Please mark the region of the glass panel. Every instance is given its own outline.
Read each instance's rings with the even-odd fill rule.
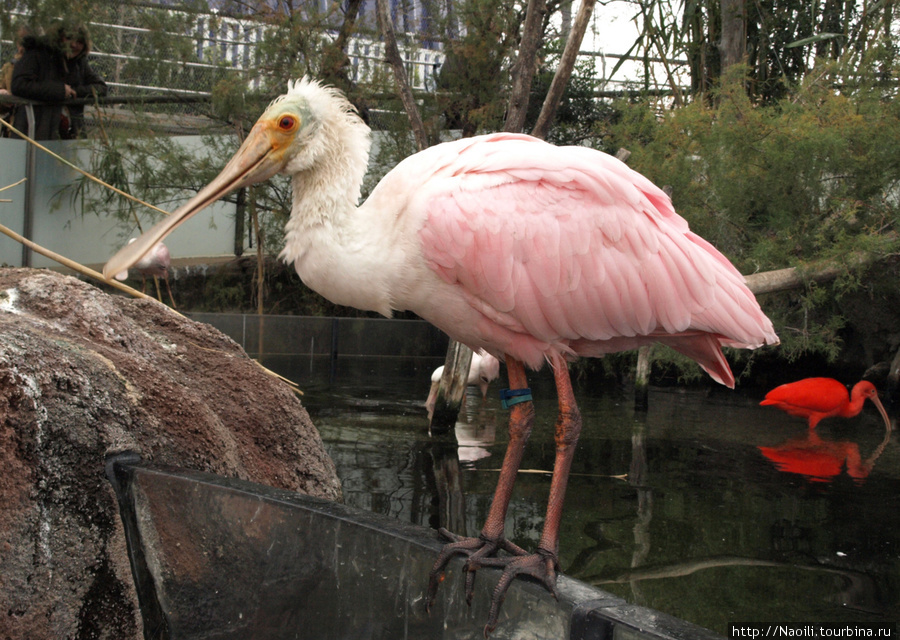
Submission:
[[[481,639],[497,570],[479,571],[472,607],[465,605],[460,560],[452,562],[431,613],[425,611],[424,596],[428,573],[441,544],[433,531],[294,493],[190,471],[118,463],[114,474],[146,621],[149,598],[161,615],[154,625],[174,638],[214,640],[257,638]],[[500,623],[491,638],[568,638],[573,610],[578,638],[607,638],[611,628],[638,638],[717,637],[641,607],[629,607],[635,625],[614,622],[600,613],[605,606],[622,618],[624,601],[561,575],[558,602],[540,586],[521,579],[514,582],[502,607]],[[653,629],[670,630],[674,624],[676,634],[652,635]]]

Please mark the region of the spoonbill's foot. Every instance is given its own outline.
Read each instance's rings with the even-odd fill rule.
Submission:
[[[464,567],[466,574],[466,600],[470,605],[474,589],[475,570],[484,566],[500,567],[504,566],[514,558],[527,556],[527,551],[501,537],[495,540],[482,536],[475,538],[460,536],[440,527],[439,534],[451,541],[443,547],[436,560],[429,575],[429,582],[426,598],[426,608],[430,609],[434,602],[438,588],[444,577],[444,568],[455,555],[466,555],[468,559]],[[495,557],[500,550],[508,552],[509,556]]]
[[[499,612],[507,591],[514,579],[520,576],[527,576],[541,583],[558,600],[558,592],[556,588],[558,561],[556,554],[539,548],[536,553],[507,558],[505,564],[503,572],[493,592],[490,611],[487,623],[484,629],[484,635],[486,639],[495,628],[498,620]],[[485,566],[496,566],[491,563],[486,563]],[[487,559],[492,561],[496,559]]]

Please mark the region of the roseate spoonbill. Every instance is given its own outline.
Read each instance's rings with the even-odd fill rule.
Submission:
[[[175,303],[168,280],[169,270],[171,259],[169,250],[162,242],[158,242],[142,257],[130,267],[142,277],[142,292],[144,291],[147,277],[160,278],[164,280],[172,306],[175,309]],[[113,276],[118,280],[125,281],[129,276],[129,269],[124,269]],[[161,302],[161,297],[157,282],[157,294]],[[129,244],[134,243],[137,239],[133,238],[129,240]]]
[[[517,575],[533,576],[555,593],[559,531],[564,494],[581,423],[566,363],[577,356],[599,356],[659,341],[694,359],[714,380],[733,388],[734,378],[720,347],[756,348],[779,340],[738,270],[705,240],[692,233],[663,191],[613,157],[585,147],[557,147],[529,136],[505,133],[463,139],[434,146],[405,159],[385,176],[362,205],[357,206],[367,163],[370,131],[340,92],[303,78],[269,106],[223,171],[191,200],[108,261],[105,275],[125,269],[187,218],[234,189],[264,180],[280,172],[292,175],[293,203],[281,256],[294,265],[305,284],[334,302],[391,315],[393,310],[411,310],[475,351],[482,349],[506,361],[509,381],[510,440],[487,520],[478,538],[463,538],[441,531],[450,541],[441,552],[430,575],[427,601],[432,602],[447,563],[454,555],[467,555],[466,590],[470,597],[476,569],[499,565],[504,569],[494,593],[486,631],[493,629],[506,590]],[[504,539],[504,519],[534,415],[525,367],[539,369],[546,361],[552,368],[558,393],[557,453],[543,533],[536,552],[531,555]]]
[[[876,388],[871,382],[863,380],[857,383],[849,394],[846,386],[833,378],[813,377],[781,385],[768,392],[764,400],[759,403],[763,406],[773,406],[784,411],[792,416],[806,418],[810,429],[814,429],[822,419],[835,416],[848,418],[857,416],[862,410],[865,400],[870,399],[877,408],[884,420],[887,431],[891,429],[890,419],[879,398]]]
[[[467,385],[477,385],[481,391],[482,399],[486,397],[490,382],[499,377],[499,359],[487,353],[473,352],[467,378]],[[435,369],[431,376],[431,387],[425,405],[430,417],[434,409],[441,378],[444,370],[443,365]]]

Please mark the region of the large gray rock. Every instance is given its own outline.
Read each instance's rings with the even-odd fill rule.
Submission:
[[[106,455],[132,449],[155,463],[176,465],[254,481],[332,499],[341,498],[334,467],[297,396],[283,383],[262,371],[234,342],[210,326],[187,320],[160,304],[108,295],[76,279],[46,271],[0,268],[0,638],[136,639],[143,636],[115,498],[103,474]]]

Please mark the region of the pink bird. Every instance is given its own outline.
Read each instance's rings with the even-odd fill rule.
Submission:
[[[265,180],[278,172],[292,175],[293,204],[281,257],[292,263],[306,284],[333,302],[391,315],[393,310],[411,310],[475,351],[482,349],[506,361],[509,381],[510,439],[489,513],[479,538],[465,538],[443,531],[449,539],[431,571],[427,600],[433,601],[447,563],[455,554],[467,556],[467,595],[471,596],[475,570],[489,565],[504,569],[494,593],[486,631],[493,629],[506,590],[516,576],[531,575],[555,593],[559,532],[564,494],[581,423],[566,363],[579,356],[595,357],[660,341],[695,360],[717,381],[733,388],[734,378],[720,347],[754,348],[779,342],[772,326],[735,267],[676,214],[669,197],[647,179],[606,154],[583,147],[557,147],[529,136],[505,133],[469,138],[434,146],[405,159],[387,174],[363,204],[357,207],[368,158],[370,132],[342,94],[306,79],[296,82],[266,110],[220,175],[186,204],[108,262],[104,274],[121,272],[190,216],[236,188]],[[535,553],[528,553],[504,539],[504,520],[534,415],[525,368],[538,369],[547,362],[553,370],[559,401],[555,464],[543,533]]]
[[[172,308],[176,308],[174,298],[168,281],[169,269],[171,265],[171,259],[169,249],[161,242],[157,242],[151,249],[132,265],[128,266],[142,277],[142,293],[146,287],[146,278],[150,277],[163,279],[167,289]],[[114,278],[120,281],[125,281],[130,276],[127,268],[115,273]],[[161,294],[159,290],[158,281],[154,280],[157,290],[157,297],[161,300]],[[134,243],[137,239],[132,237],[128,244]]]
[[[130,267],[144,278],[149,277],[168,277],[168,269],[171,264],[170,252],[162,242],[157,242],[148,253]],[[122,281],[126,280],[130,276],[127,268],[115,274],[115,279]],[[136,238],[129,239],[129,244],[136,242]]]

